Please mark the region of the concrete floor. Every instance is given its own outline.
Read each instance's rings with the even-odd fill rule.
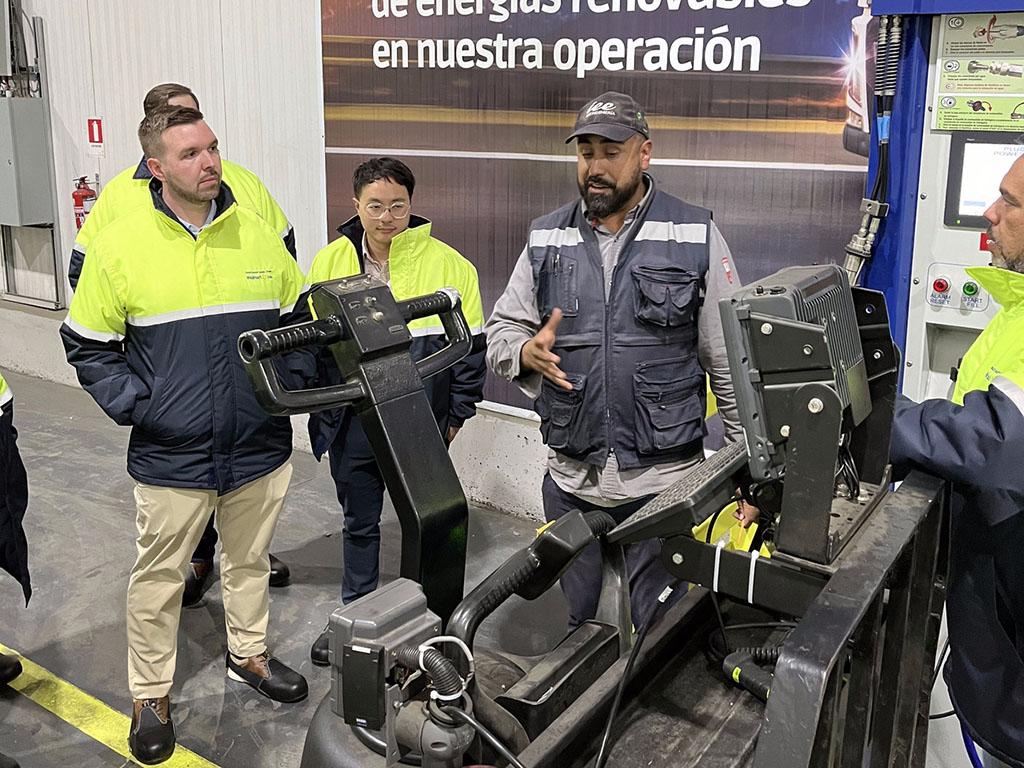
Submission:
[[[15,396],[15,422],[30,484],[30,506],[25,519],[34,592],[27,609],[14,579],[0,577],[0,642],[120,712],[131,713],[126,668],[125,599],[128,575],[135,558],[133,482],[124,469],[128,431],[110,421],[83,390],[5,372]],[[295,705],[280,705],[225,677],[223,613],[218,580],[199,607],[183,610],[175,682],[171,697],[179,744],[225,768],[293,768],[298,766],[308,721],[329,688],[328,670],[311,665],[307,650],[340,600],[342,518],[326,463],[319,465],[308,453],[294,455],[294,476],[272,550],[291,567],[292,585],[271,591],[270,646],[276,656],[308,677],[310,697]],[[7,686],[0,688],[0,751],[18,759],[23,768],[84,768],[126,765],[125,759]],[[562,594],[554,589],[530,606],[515,597],[481,627],[478,642],[526,655],[538,654],[554,646],[563,633],[567,616]],[[473,508],[470,515],[467,589],[531,539],[534,524],[490,511]],[[399,560],[399,525],[388,503],[382,524],[382,579],[395,579]]]

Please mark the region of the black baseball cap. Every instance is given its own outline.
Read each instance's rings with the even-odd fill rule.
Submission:
[[[567,137],[566,144],[582,135],[593,134],[618,142],[626,141],[636,132],[646,139],[650,138],[648,123],[642,107],[629,95],[616,92],[606,92],[585,104],[578,113],[572,134]]]

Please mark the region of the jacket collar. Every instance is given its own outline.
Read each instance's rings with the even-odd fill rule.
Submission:
[[[191,232],[184,227],[176,215],[167,205],[162,196],[162,182],[153,176],[148,184],[154,209],[162,214],[172,223],[180,227],[191,236]],[[219,192],[214,201],[217,207],[217,213],[213,223],[220,220],[236,202],[233,192],[222,179]]]
[[[1009,308],[1018,305],[1024,304],[1024,274],[1005,269],[989,266],[967,267],[966,272],[991,294],[994,300],[1005,308]]]
[[[393,275],[397,263],[400,267],[402,263],[417,256],[423,249],[430,237],[431,222],[422,216],[410,214],[410,219],[408,228],[394,237],[391,243],[389,258]],[[353,245],[358,256],[361,271],[366,271],[363,262],[363,239],[365,232],[358,215],[355,215],[337,228],[337,232],[348,238]]]
[[[147,164],[148,158],[144,155],[141,160],[134,173],[132,178],[136,180],[148,180],[153,178],[153,176],[149,169]]]

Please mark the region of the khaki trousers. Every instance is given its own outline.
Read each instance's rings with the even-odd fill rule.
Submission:
[[[137,559],[130,576],[127,599],[127,616],[129,688],[134,699],[157,698],[168,695],[173,681],[184,580],[190,559],[214,507],[221,543],[221,578],[228,650],[237,657],[248,657],[265,652],[269,609],[269,548],[292,473],[290,461],[273,472],[221,497],[214,491],[154,486],[137,482],[134,493],[137,505]]]

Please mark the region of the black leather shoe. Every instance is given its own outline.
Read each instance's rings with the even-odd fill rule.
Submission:
[[[311,647],[310,653],[312,664],[319,666],[329,666],[330,662],[329,655],[329,636],[328,631],[326,628],[314,642]]]
[[[5,654],[0,654],[0,684],[6,684],[11,682],[22,673],[23,669],[19,659],[13,656]]]
[[[213,581],[214,575],[214,568],[212,563],[192,561],[189,565],[186,574],[182,603],[182,607],[191,607],[198,604]]]
[[[274,587],[282,587],[287,586],[290,582],[290,571],[288,566],[274,555],[270,553],[269,557],[270,561],[270,571],[269,586]]]
[[[135,699],[130,733],[128,738],[129,748],[135,759],[144,764],[156,764],[169,759],[174,752],[176,740],[174,727],[169,715],[169,697],[151,699]]]
[[[14,759],[0,753],[0,768],[20,768],[19,763]]]
[[[249,657],[242,663],[236,663],[229,651],[226,657],[227,674],[229,678],[249,685],[272,700],[287,703],[299,702],[308,696],[308,687],[305,678],[265,652],[256,656]]]

